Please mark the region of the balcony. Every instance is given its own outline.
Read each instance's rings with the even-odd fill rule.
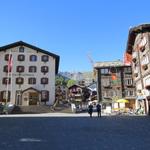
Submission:
[[[111,84],[106,84],[102,86],[105,88],[112,88]]]

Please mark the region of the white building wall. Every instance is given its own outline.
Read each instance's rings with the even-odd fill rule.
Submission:
[[[24,46],[25,50],[24,49],[24,53],[19,52],[19,48],[20,46],[17,47],[13,48],[12,48],[5,51],[1,51],[0,54],[0,91],[6,90],[7,86],[3,84],[2,83],[3,78],[6,77],[7,77],[7,73],[3,72],[3,68],[6,64],[7,66],[7,61],[5,61],[5,55],[10,53],[11,50],[12,52],[13,62],[12,77],[12,98],[11,102],[15,104],[16,91],[18,90],[22,90],[22,91],[28,88],[32,87],[40,91],[42,90],[46,90],[49,91],[49,100],[47,103],[47,104],[51,104],[54,102],[55,98],[55,58],[52,57],[48,55],[49,57],[49,61],[47,62],[42,62],[41,60],[41,56],[46,54],[40,52]],[[16,84],[16,78],[18,77],[23,77],[24,79],[24,84],[23,84],[20,86]],[[19,74],[20,73],[16,72],[16,66],[20,66],[21,65],[25,67],[25,71],[24,72]],[[49,68],[49,72],[45,74],[44,75],[41,71],[41,66],[48,66]],[[31,77],[35,77],[36,79],[36,84],[30,85],[28,83],[28,78]],[[41,84],[41,79],[42,77],[46,77],[49,79],[48,84],[44,85]],[[37,72],[33,73],[30,73],[29,70],[29,66],[37,66]],[[25,55],[25,61],[18,61],[18,54],[22,54]],[[37,56],[37,61],[33,62],[32,63],[29,59],[32,54]],[[10,90],[11,92],[11,86],[10,84],[8,90]]]

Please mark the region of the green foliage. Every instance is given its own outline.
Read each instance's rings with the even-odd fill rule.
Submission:
[[[69,87],[75,84],[77,82],[74,80],[70,79],[69,81],[68,79],[67,87]]]
[[[69,81],[61,76],[56,76],[55,83],[56,86],[62,86],[60,85],[66,86],[68,82]]]

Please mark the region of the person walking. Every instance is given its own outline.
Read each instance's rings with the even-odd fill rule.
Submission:
[[[101,117],[101,105],[98,103],[96,106],[97,113],[98,117]]]
[[[93,105],[91,103],[88,107],[88,112],[90,115],[90,117],[92,117],[93,109]]]

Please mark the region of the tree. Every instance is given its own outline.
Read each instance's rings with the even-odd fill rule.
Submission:
[[[74,80],[70,79],[69,81],[68,79],[67,87],[69,87],[75,84],[77,82]]]
[[[56,86],[63,86],[61,85],[66,86],[68,82],[68,79],[66,79],[62,76],[56,76],[55,82]]]

